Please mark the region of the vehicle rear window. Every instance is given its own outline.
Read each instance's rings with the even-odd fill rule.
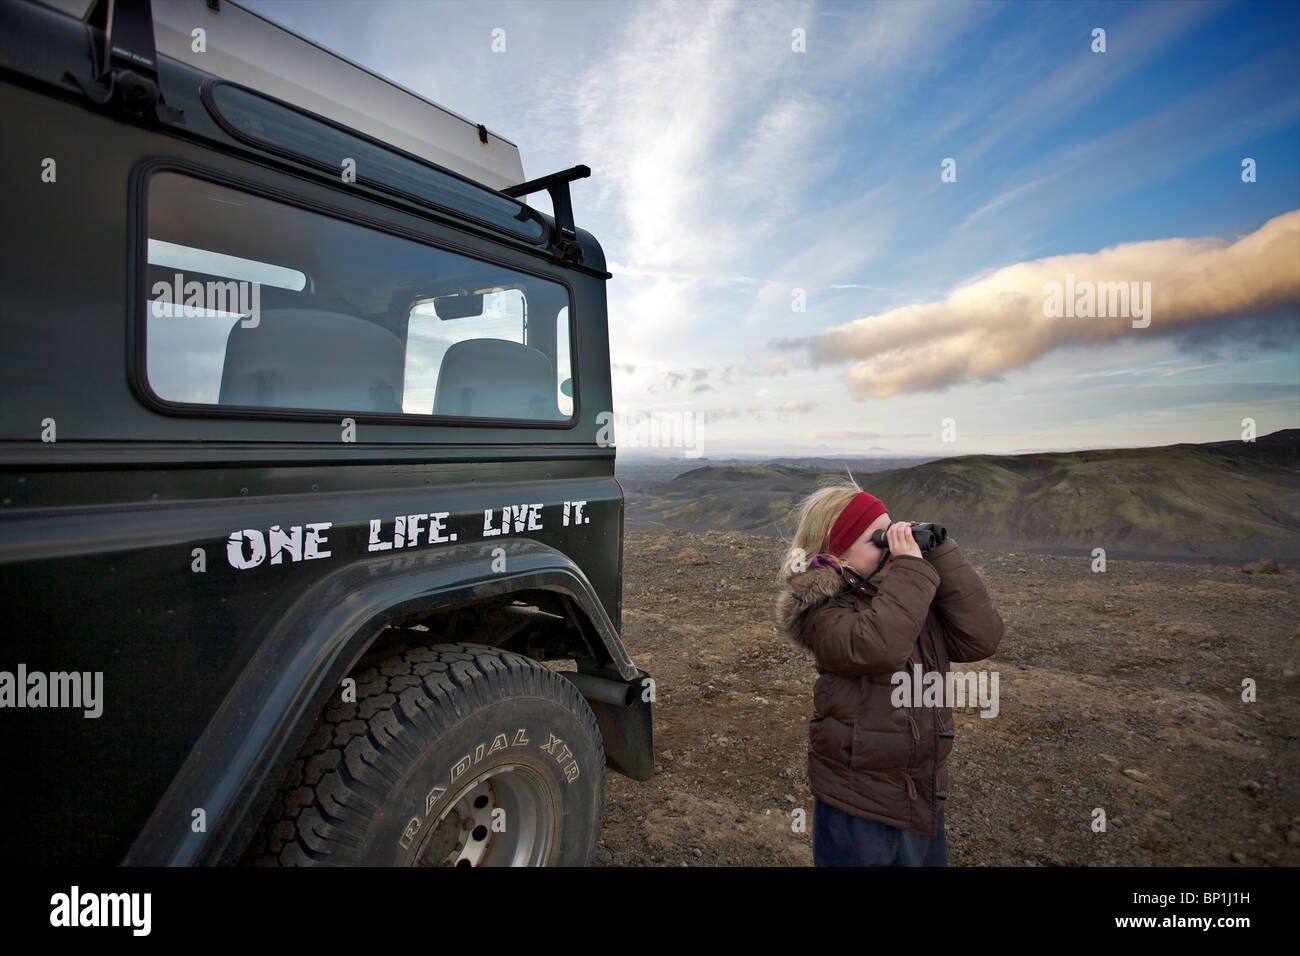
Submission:
[[[567,290],[562,284],[183,174],[163,170],[149,178],[145,324],[145,372],[151,390],[163,401],[201,406],[440,416],[544,422],[566,422],[573,414]]]

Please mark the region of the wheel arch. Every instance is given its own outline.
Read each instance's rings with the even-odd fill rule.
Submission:
[[[562,597],[594,653],[605,657],[604,666],[626,681],[640,676],[582,568],[560,551],[528,538],[509,542],[455,545],[422,554],[374,556],[333,570],[295,598],[262,629],[258,649],[222,701],[123,861],[127,865],[196,865],[233,863],[239,858],[295,754],[338,685],[390,623],[433,611],[527,590],[550,591]],[[194,832],[190,824],[195,807],[205,810],[206,832]],[[493,571],[494,549],[504,548],[504,570]]]

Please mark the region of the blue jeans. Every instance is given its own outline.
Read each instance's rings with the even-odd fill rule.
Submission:
[[[814,807],[813,834],[814,866],[947,866],[947,848],[942,804],[939,809],[937,835],[933,838],[899,829],[876,821],[851,815],[817,800]]]

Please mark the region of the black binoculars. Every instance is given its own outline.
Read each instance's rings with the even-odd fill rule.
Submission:
[[[912,534],[919,548],[923,552],[931,550],[948,539],[945,527],[932,523],[912,523],[911,528]],[[885,530],[879,530],[872,534],[871,541],[875,546],[884,550],[888,550],[888,544]]]

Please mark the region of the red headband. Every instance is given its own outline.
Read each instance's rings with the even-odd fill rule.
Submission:
[[[859,492],[842,511],[833,525],[828,546],[830,554],[839,555],[850,548],[866,528],[888,510],[882,501],[865,492]]]

